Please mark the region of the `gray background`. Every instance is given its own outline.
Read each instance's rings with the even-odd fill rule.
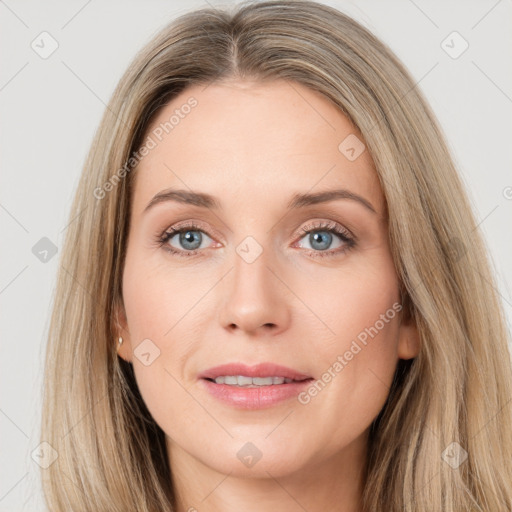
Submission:
[[[0,70],[1,168],[0,211],[3,260],[0,277],[0,305],[2,332],[0,423],[1,436],[0,511],[43,510],[37,466],[30,456],[39,443],[39,418],[41,411],[42,363],[59,255],[43,262],[34,255],[31,248],[44,236],[60,248],[67,223],[71,200],[93,134],[116,83],[137,50],[171,19],[194,8],[207,5],[206,1],[44,1],[0,1],[2,66]],[[389,45],[410,70],[438,116],[484,232],[499,281],[499,290],[509,323],[512,318],[511,282],[512,158],[512,0],[452,1],[401,0],[364,2],[331,1],[325,2],[355,17]],[[44,60],[30,45],[42,44],[39,35],[45,30],[59,43],[56,51]],[[463,42],[451,36],[444,45],[452,46],[450,57],[441,44],[455,30],[469,43],[468,49],[457,58],[452,58]],[[210,6],[228,5],[211,0]],[[50,48],[50,39],[45,39],[45,49]]]

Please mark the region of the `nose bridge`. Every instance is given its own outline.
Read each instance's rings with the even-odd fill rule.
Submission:
[[[233,268],[228,277],[221,319],[224,327],[232,329],[236,327],[247,332],[256,330],[260,328],[265,329],[272,328],[276,331],[285,328],[289,318],[288,304],[284,295],[284,289],[270,269],[274,260],[270,243],[268,238],[261,243],[252,236],[246,236],[235,248],[233,256]]]
[[[235,247],[233,279],[237,293],[244,292],[248,289],[252,290],[254,295],[261,293],[265,294],[268,291],[271,271],[270,273],[268,267],[272,258],[270,253],[271,249],[267,241],[258,242],[253,236],[248,236]]]

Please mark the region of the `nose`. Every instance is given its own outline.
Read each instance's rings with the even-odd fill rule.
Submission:
[[[240,331],[256,337],[260,334],[275,335],[287,329],[290,321],[289,294],[286,287],[278,276],[279,272],[273,264],[270,268],[265,249],[255,261],[249,262],[245,260],[236,253],[234,257],[234,268],[223,281],[227,281],[223,293],[224,298],[220,312],[220,321],[223,327],[232,332]]]

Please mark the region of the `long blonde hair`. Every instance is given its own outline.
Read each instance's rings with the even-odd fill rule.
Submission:
[[[42,474],[46,501],[51,511],[175,511],[172,478],[165,450],[165,434],[153,420],[139,394],[131,366],[117,356],[114,312],[122,302],[121,281],[136,160],[130,160],[144,141],[148,125],[159,108],[192,84],[206,84],[232,77],[268,81],[280,79],[297,82],[323,94],[343,112],[361,132],[374,161],[387,205],[391,248],[408,314],[414,318],[420,332],[421,352],[412,360],[399,362],[387,402],[371,427],[364,500],[365,512],[508,511],[512,508],[512,371],[504,318],[482,239],[437,121],[410,74],[387,47],[353,19],[330,7],[310,1],[279,0],[241,3],[231,11],[208,8],[187,13],[166,26],[135,58],[120,81],[108,105],[87,158],[73,204],[61,258],[47,348],[41,441],[49,442],[59,456]],[[456,455],[459,464],[449,463]]]

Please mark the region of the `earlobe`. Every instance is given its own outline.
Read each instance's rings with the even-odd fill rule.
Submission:
[[[127,362],[131,362],[131,359],[129,355],[130,351],[130,343],[126,315],[123,307],[117,304],[114,310],[113,322],[116,335],[115,341],[117,353],[121,358]]]
[[[118,356],[122,358],[125,362],[131,363],[131,354],[130,345],[128,341],[124,338],[125,337],[119,336],[115,342],[116,344],[116,348]]]
[[[421,343],[414,312],[413,303],[408,293],[402,288],[401,293],[401,300],[402,308],[399,321],[398,346],[398,358],[406,360],[414,358],[420,353]]]
[[[403,302],[404,306],[400,319],[400,323],[398,335],[398,355],[399,359],[412,359],[419,354],[421,346],[420,337],[416,320],[412,311],[412,304],[408,295],[405,295]]]
[[[419,353],[421,344],[419,334],[416,323],[413,318],[409,318],[405,323],[403,319],[399,329],[398,352],[398,357],[405,360],[415,358]]]

